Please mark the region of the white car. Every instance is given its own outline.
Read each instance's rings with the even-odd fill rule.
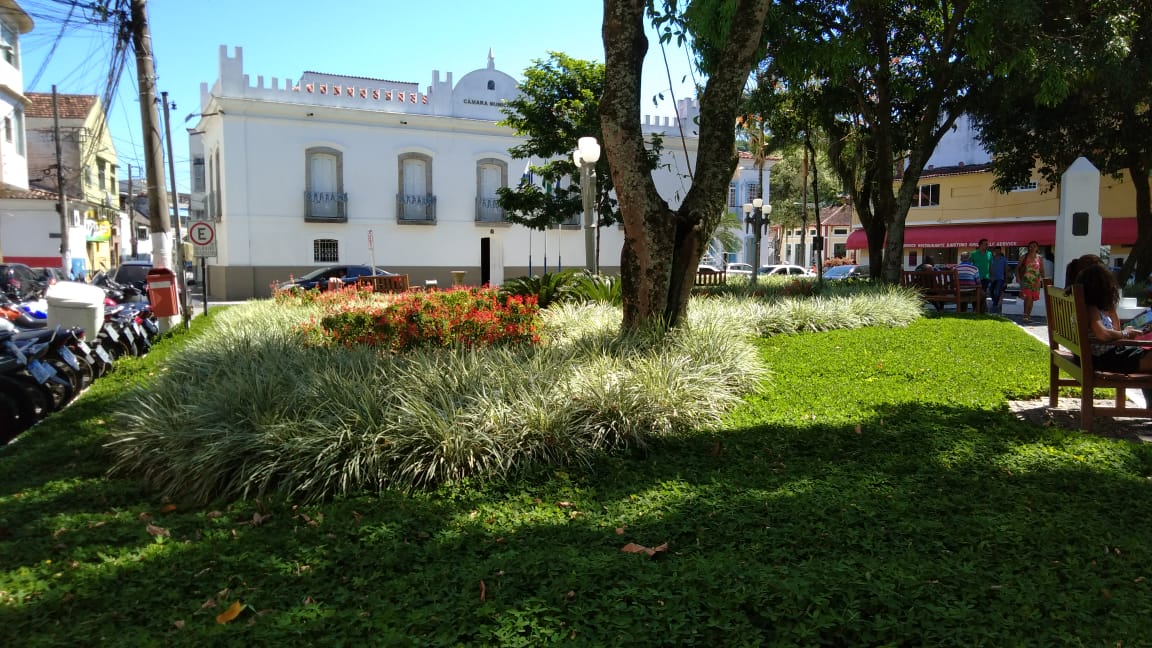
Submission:
[[[750,276],[754,270],[752,265],[745,263],[728,263],[726,266],[726,273],[729,274]]]
[[[770,265],[759,267],[758,274],[762,276],[799,276],[814,277],[815,273],[808,269],[797,265],[785,264]]]

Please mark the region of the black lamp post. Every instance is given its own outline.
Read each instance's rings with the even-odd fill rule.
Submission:
[[[755,231],[754,244],[754,261],[751,279],[754,283],[758,281],[758,277],[761,260],[761,242],[763,235],[769,231],[770,227],[769,217],[772,210],[771,204],[765,204],[761,198],[756,198],[750,203],[745,203],[742,208],[745,215],[746,232]]]

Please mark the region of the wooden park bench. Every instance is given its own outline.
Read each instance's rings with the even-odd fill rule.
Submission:
[[[698,269],[694,286],[726,285],[726,273],[723,269],[718,272]]]
[[[1096,416],[1152,418],[1152,407],[1127,407],[1125,390],[1152,388],[1152,373],[1120,373],[1100,371],[1093,368],[1089,337],[1090,325],[1082,287],[1074,284],[1070,295],[1062,288],[1048,285],[1045,296],[1050,359],[1049,407],[1058,406],[1058,391],[1061,386],[1079,386],[1081,390],[1081,430],[1091,431]],[[1116,394],[1114,406],[1110,407],[1095,405],[1094,396],[1095,389],[1115,389]],[[1152,346],[1152,341],[1122,340],[1111,344]],[[1062,373],[1070,377],[1061,377]]]
[[[366,288],[378,293],[394,293],[407,291],[409,287],[409,278],[407,274],[402,275],[380,275],[362,276],[358,277],[357,282],[358,288]]]
[[[943,306],[948,303],[956,304],[957,312],[964,312],[970,303],[974,312],[984,312],[985,308],[983,289],[979,284],[970,287],[960,285],[957,269],[941,269],[939,270],[903,270],[901,277],[901,285],[916,289],[925,301],[932,304],[939,311],[943,310]]]

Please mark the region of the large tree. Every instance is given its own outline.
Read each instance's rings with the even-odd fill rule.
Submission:
[[[673,327],[683,320],[699,261],[725,209],[728,188],[736,163],[734,126],[744,84],[763,51],[764,27],[770,3],[760,0],[701,0],[685,3],[682,12],[674,0],[667,0],[662,9],[688,29],[708,78],[700,97],[699,147],[691,186],[678,208],[674,209],[659,195],[647,164],[640,114],[642,65],[649,44],[645,32],[646,11],[656,8],[651,0],[605,0],[602,38],[605,46],[606,74],[600,113],[604,144],[625,228],[625,240],[621,255],[625,330],[654,325]]]
[[[1027,10],[1033,27],[1019,40],[1025,54],[1007,76],[997,80],[972,111],[983,142],[992,153],[997,188],[1005,192],[1030,180],[1035,171],[1052,187],[1076,157],[1086,156],[1104,173],[1119,176],[1125,170],[1135,190],[1136,240],[1122,271],[1122,280],[1133,274],[1142,281],[1152,273],[1152,196],[1149,174],[1152,169],[1152,49],[1152,14],[1143,0],[1110,0],[1090,3],[1072,0],[1041,0],[1021,5],[1014,10]]]
[[[1012,14],[992,0],[820,0],[812,1],[786,0],[779,3],[770,41],[770,60],[760,74],[763,95],[792,94],[805,110],[806,119],[799,123],[803,129],[822,129],[828,139],[828,155],[842,185],[852,200],[867,236],[872,275],[896,282],[901,268],[905,221],[927,159],[989,73],[1002,48],[994,37],[1002,15]]]

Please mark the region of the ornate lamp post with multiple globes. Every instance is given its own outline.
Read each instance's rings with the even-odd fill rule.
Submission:
[[[594,214],[596,183],[595,165],[599,159],[601,150],[596,137],[579,137],[577,149],[573,153],[573,161],[581,172],[581,191],[584,216],[586,259],[587,270],[593,274],[598,274],[598,265],[597,234],[598,224]]]
[[[745,216],[746,232],[750,230],[755,233],[754,241],[753,266],[751,279],[753,283],[757,281],[761,259],[761,242],[763,235],[769,231],[770,227],[769,217],[772,210],[771,205],[763,202],[762,198],[755,198],[752,202],[743,204],[743,211]]]

